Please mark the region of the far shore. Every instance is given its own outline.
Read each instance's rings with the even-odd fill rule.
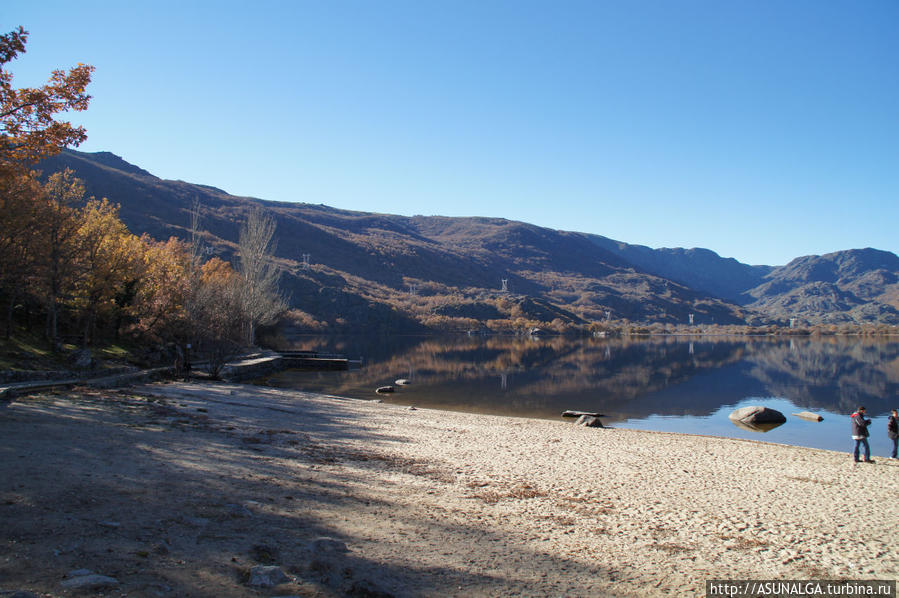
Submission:
[[[29,591],[37,595],[76,595],[63,584],[79,568],[111,580],[102,592],[109,596],[362,596],[649,596],[704,595],[706,579],[899,579],[899,460],[854,465],[850,454],[763,442],[637,430],[584,428],[568,422],[439,411],[270,388],[205,382],[152,384],[114,390],[78,388],[18,397],[0,405],[0,526],[3,530],[0,592]],[[258,586],[261,567],[282,572],[271,587]]]

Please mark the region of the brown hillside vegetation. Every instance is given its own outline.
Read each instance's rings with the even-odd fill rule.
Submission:
[[[792,317],[801,324],[899,324],[895,282],[899,269],[887,261],[875,267],[863,260],[836,282],[839,300],[834,302],[801,301],[791,298],[818,293],[814,271],[803,284],[783,285],[782,277],[789,267],[748,266],[706,250],[651,250],[588,234],[559,231],[497,218],[410,217],[346,211],[321,205],[268,202],[233,196],[213,187],[159,179],[109,153],[90,154],[68,151],[43,163],[47,172],[70,166],[86,183],[90,193],[121,203],[121,217],[132,231],[162,238],[187,235],[190,206],[199,201],[207,250],[226,261],[233,261],[239,223],[254,206],[263,206],[277,221],[279,242],[276,254],[285,273],[281,281],[299,322],[307,328],[404,332],[428,329],[465,330],[484,328],[519,331],[537,327],[559,331],[601,329],[607,321],[619,325],[633,323],[687,324],[692,313],[695,325],[786,325]]]

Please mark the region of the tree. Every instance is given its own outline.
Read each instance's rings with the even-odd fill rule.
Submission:
[[[13,75],[7,70],[7,65],[25,50],[28,33],[21,27],[9,33],[0,35],[0,191],[4,197],[0,201],[0,271],[0,294],[4,294],[7,301],[7,336],[10,331],[13,311],[17,300],[25,294],[26,280],[34,270],[39,270],[48,310],[47,334],[54,342],[57,338],[59,297],[68,267],[68,254],[72,232],[72,210],[67,194],[75,190],[71,177],[52,181],[40,189],[30,168],[38,161],[70,145],[79,145],[86,137],[85,129],[55,119],[57,113],[86,110],[90,97],[85,91],[94,68],[81,63],[68,71],[54,70],[47,84],[41,87],[16,89],[12,86]],[[51,244],[42,246],[38,242]]]
[[[110,204],[105,198],[101,200],[90,200],[79,213],[77,272],[75,300],[83,319],[84,345],[92,344],[99,315],[108,323],[120,321],[120,311],[128,301],[125,295],[133,295],[133,290],[128,291],[128,286],[135,284],[140,253],[140,240],[130,233],[118,216],[118,206]]]
[[[272,216],[256,206],[250,213],[245,224],[240,230],[239,243],[239,272],[242,284],[241,295],[241,305],[246,320],[247,334],[246,338],[249,345],[254,345],[256,330],[259,326],[272,324],[285,311],[286,305],[279,291],[280,270],[273,260],[275,248],[274,234],[276,229],[276,224]]]
[[[53,120],[55,115],[62,112],[86,110],[91,98],[86,92],[94,67],[80,63],[68,71],[54,70],[47,84],[41,87],[16,89],[12,87],[12,75],[4,67],[25,50],[28,33],[20,27],[9,33],[0,35],[0,176],[7,176],[12,173],[25,171],[38,161],[70,145],[77,146],[87,138],[84,128],[70,123]]]
[[[166,242],[156,242],[145,234],[141,239],[142,250],[140,256],[137,291],[129,311],[135,322],[135,332],[154,341],[174,339],[188,334],[188,323],[185,308],[189,291],[189,253],[185,244],[172,237]]]
[[[35,239],[40,227],[38,215],[39,198],[41,194],[41,187],[33,177],[25,175],[0,177],[0,296],[6,300],[5,335],[9,339],[12,330],[13,312],[18,301],[25,298],[34,272],[34,251]]]
[[[243,277],[239,276],[229,264],[215,257],[203,263],[202,239],[199,228],[200,220],[200,206],[195,202],[191,209],[190,242],[184,245],[187,283],[184,304],[186,323],[184,327],[195,347],[207,360],[209,372],[214,376],[218,375],[226,360],[240,349],[245,343],[246,336],[244,323],[251,319],[245,309],[249,294]],[[247,248],[246,256],[252,255]],[[260,271],[254,266],[253,271]]]
[[[72,170],[67,169],[63,172],[52,174],[42,188],[44,201],[40,202],[42,228],[37,248],[40,252],[37,265],[39,269],[40,279],[47,311],[46,336],[55,345],[58,341],[58,317],[61,299],[71,291],[71,284],[74,273],[75,258],[78,250],[77,235],[79,224],[77,205],[83,200],[85,189],[83,182],[75,177]]]
[[[217,377],[223,365],[244,343],[240,328],[233,325],[243,317],[241,293],[242,288],[241,279],[227,263],[217,258],[212,258],[201,267],[196,286],[193,290],[191,319],[191,327],[203,353],[207,357],[209,372],[213,377]]]

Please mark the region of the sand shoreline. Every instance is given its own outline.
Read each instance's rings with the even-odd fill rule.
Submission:
[[[449,412],[232,384],[174,383],[111,391],[83,390],[19,398],[0,409],[2,476],[0,522],[8,531],[0,564],[0,591],[28,590],[40,595],[69,595],[59,584],[71,569],[86,568],[120,582],[108,595],[215,596],[299,595],[318,596],[363,595],[361,588],[397,596],[609,595],[618,596],[703,595],[706,579],[899,579],[899,462],[878,459],[875,465],[853,464],[848,453],[710,436],[578,427],[566,422]],[[260,564],[278,565],[290,580],[270,590],[248,586],[247,571]],[[308,543],[325,535],[343,543],[347,550],[321,560]]]

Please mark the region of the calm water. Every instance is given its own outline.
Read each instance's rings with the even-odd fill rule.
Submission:
[[[338,338],[302,337],[295,340],[294,348],[344,353],[352,359],[363,358],[363,367],[347,372],[286,371],[261,381],[266,384],[365,399],[381,398],[386,402],[461,411],[553,419],[568,409],[603,413],[605,425],[648,430],[671,431],[754,439],[842,451],[851,449],[848,415],[863,403],[873,420],[871,440],[872,455],[884,457],[890,450],[885,428],[890,409],[899,406],[899,339],[886,340],[830,338],[820,340],[725,337],[667,337],[642,340],[490,337],[450,337]],[[737,428],[727,417],[736,407],[761,404],[785,413],[788,422],[764,434]],[[412,382],[392,395],[375,395],[375,389],[404,377]],[[810,422],[790,415],[801,411],[810,411],[823,415],[823,422]]]

